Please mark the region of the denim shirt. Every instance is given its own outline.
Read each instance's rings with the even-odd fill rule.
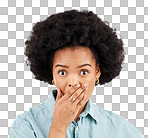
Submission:
[[[104,110],[98,106],[92,103],[91,99],[89,99],[86,106],[84,110],[79,116],[79,118],[77,122],[73,120],[67,129],[66,136],[66,138],[143,138],[143,136],[139,129],[136,128],[136,127],[121,116],[114,113],[110,111]],[[29,108],[29,111],[23,113],[17,116],[15,120],[13,121],[9,134],[10,138],[48,138],[49,133],[51,124],[52,124],[53,115],[55,100],[56,100],[57,90],[53,90],[49,95],[48,99],[46,100],[42,103],[33,107]]]

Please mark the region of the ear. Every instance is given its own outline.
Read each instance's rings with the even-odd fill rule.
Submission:
[[[99,78],[101,75],[101,71],[99,67],[99,65],[97,65],[96,70],[96,78]]]

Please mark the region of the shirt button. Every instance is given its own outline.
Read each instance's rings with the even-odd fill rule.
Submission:
[[[78,125],[76,128],[77,132],[78,130]]]

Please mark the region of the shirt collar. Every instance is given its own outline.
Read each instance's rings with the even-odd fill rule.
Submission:
[[[92,103],[91,99],[89,97],[89,99],[84,110],[80,115],[80,117],[83,116],[81,117],[86,117],[88,113],[93,119],[94,119],[97,124],[99,121],[99,117],[98,106]],[[50,91],[49,98],[45,101],[45,105],[46,109],[50,110],[50,111],[53,115],[54,106],[56,98],[57,92],[57,91],[55,88],[54,91],[53,89],[51,93]]]

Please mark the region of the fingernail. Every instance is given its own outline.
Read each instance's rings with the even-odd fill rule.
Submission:
[[[83,85],[86,87],[89,85],[85,84]]]

